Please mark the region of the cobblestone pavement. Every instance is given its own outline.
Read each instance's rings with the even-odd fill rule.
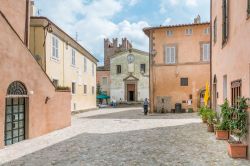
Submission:
[[[135,110],[133,111],[127,111],[115,112],[110,114],[94,115],[78,115],[77,117],[84,126],[86,124],[82,122],[88,121],[93,127],[97,124],[96,128],[107,128],[104,130],[93,130],[86,131],[76,136],[15,160],[5,164],[6,166],[15,165],[40,166],[55,165],[70,165],[77,166],[81,165],[86,166],[105,165],[109,166],[111,165],[120,166],[127,165],[131,166],[138,165],[161,166],[165,165],[176,166],[182,165],[193,166],[214,166],[235,165],[239,166],[250,165],[250,162],[246,160],[234,160],[228,157],[226,147],[226,142],[215,140],[214,134],[206,132],[206,125],[201,123],[195,113],[191,114],[175,114],[143,116],[142,110]],[[153,125],[151,129],[148,124]],[[148,126],[143,128],[141,126]],[[156,125],[158,123],[161,125]]]

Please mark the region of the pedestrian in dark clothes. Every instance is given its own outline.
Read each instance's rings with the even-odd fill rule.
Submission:
[[[144,115],[147,115],[148,111],[148,107],[149,103],[147,98],[145,98],[143,105],[144,111]]]

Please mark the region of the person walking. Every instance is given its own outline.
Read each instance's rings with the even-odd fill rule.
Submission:
[[[143,105],[144,111],[144,115],[147,115],[148,111],[148,107],[149,103],[147,98],[145,98]]]

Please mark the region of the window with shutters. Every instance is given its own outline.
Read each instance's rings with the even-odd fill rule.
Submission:
[[[204,29],[204,33],[205,35],[209,35],[210,31],[210,28],[209,27]]]
[[[181,78],[180,81],[181,86],[188,86],[188,78]]]
[[[76,94],[76,83],[74,82],[72,82],[72,89],[71,87],[72,91],[72,94]]]
[[[214,25],[213,30],[214,28],[213,34],[213,39],[215,44],[217,40],[217,19],[216,17],[214,21]]]
[[[231,105],[234,107],[238,107],[239,105],[239,99],[241,96],[241,92],[242,88],[241,87],[242,85],[241,80],[236,80],[238,81],[233,81],[231,84]]]
[[[227,42],[229,34],[229,16],[228,18],[229,13],[228,15],[229,10],[229,6],[228,4],[229,0],[223,0],[222,11],[223,16],[222,21],[223,21],[222,26],[222,43],[223,45]]]
[[[84,59],[84,72],[87,72],[87,60],[85,56]]]
[[[193,30],[190,28],[185,30],[185,35],[192,35],[193,34]]]
[[[84,85],[84,94],[87,94],[87,85]]]
[[[92,65],[92,76],[95,76],[95,66],[93,62]]]
[[[76,52],[72,47],[72,51],[71,64],[73,66],[77,65],[76,64],[75,57],[76,59]]]
[[[209,61],[210,61],[210,44],[206,43],[207,44],[202,44],[202,61],[206,62]]]
[[[96,94],[95,93],[95,88],[96,87],[92,86],[92,95]]]
[[[246,0],[248,1],[247,6],[247,11],[249,17],[250,15],[250,0]]]
[[[58,48],[58,37],[57,39],[54,35],[52,38],[52,58],[58,60],[59,59]]]
[[[173,36],[173,31],[171,30],[167,30],[166,33],[167,36],[169,37]]]
[[[165,49],[165,64],[175,64],[176,62],[176,47],[172,46],[166,46]]]

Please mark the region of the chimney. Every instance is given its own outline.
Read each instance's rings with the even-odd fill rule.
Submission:
[[[31,0],[30,3],[30,16],[36,16],[36,12],[37,10],[36,9],[34,0]]]
[[[194,23],[197,24],[201,23],[201,18],[199,14],[194,20]]]

